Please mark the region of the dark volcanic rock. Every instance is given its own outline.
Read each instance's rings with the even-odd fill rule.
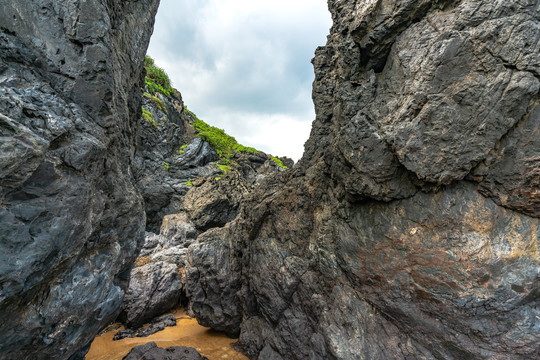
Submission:
[[[241,289],[239,255],[231,252],[227,231],[228,227],[223,229],[212,229],[200,236],[197,242],[188,248],[187,261],[189,266],[186,270],[186,295],[189,300],[189,313],[196,315],[199,324],[224,332],[233,337],[239,335],[239,328],[242,318],[242,311],[240,299],[237,292]]]
[[[129,337],[129,338],[138,337],[146,337],[155,333],[159,332],[167,327],[176,326],[176,319],[173,314],[167,314],[153,319],[150,324],[146,327],[138,329],[127,329],[118,331],[114,336],[112,340],[120,340]]]
[[[216,152],[205,142],[195,136],[195,131],[190,124],[191,117],[184,112],[184,106],[180,93],[176,92],[173,96],[166,97],[158,93],[149,99],[148,94],[144,99],[144,108],[152,115],[152,123],[141,117],[137,140],[134,165],[134,173],[137,187],[141,192],[144,199],[147,218],[147,231],[158,232],[164,216],[170,214],[176,213],[180,210],[181,199],[191,188],[185,183],[190,179],[220,174],[220,170],[213,162],[219,159]],[[182,145],[187,146],[181,150]]]
[[[179,346],[173,347],[169,347],[165,349],[158,347],[155,342],[150,342],[146,344],[134,347],[122,360],[137,360],[141,359],[148,360],[208,360],[207,358],[199,354],[194,348]]]
[[[183,290],[183,282],[182,275],[188,246],[196,240],[198,234],[194,226],[185,213],[164,216],[160,235],[146,232],[146,239],[140,254],[135,263],[135,267],[131,271],[131,280],[122,307],[122,312],[119,318],[127,327],[138,328],[153,318],[179,306],[182,298]],[[136,331],[132,331],[135,337]]]
[[[261,181],[268,175],[286,170],[280,167],[272,160],[270,156],[262,152],[255,153],[235,153],[230,161],[236,164],[230,171],[218,178],[208,177],[194,181],[191,189],[182,199],[182,208],[187,214],[198,230],[203,231],[216,227],[222,227],[237,217],[241,205],[250,192],[258,187]]]
[[[180,299],[182,287],[177,266],[163,262],[155,262],[134,268],[131,272],[131,278],[128,289],[122,305],[122,312],[120,316],[121,321],[129,327],[138,328],[155,317],[164,313],[178,306]]]
[[[199,230],[206,230],[213,227],[220,227],[235,218],[240,204],[256,183],[269,174],[285,170],[272,161],[272,156],[261,152],[233,153],[228,156],[233,171],[225,177],[216,163],[220,158],[208,143],[197,136],[197,132],[192,124],[196,119],[193,113],[186,110],[180,94],[177,90],[172,96],[144,94],[143,107],[148,114],[140,119],[134,163],[134,174],[137,186],[144,198],[147,218],[147,231],[158,232],[166,215],[178,213],[182,210],[186,211]],[[291,159],[284,157],[280,159],[285,167],[291,167],[295,164]],[[210,179],[220,179],[224,181],[209,183]],[[190,191],[189,181],[196,186]]]
[[[313,61],[316,74],[313,93],[317,116],[302,161],[290,172],[267,177],[239,206],[236,220],[200,235],[197,242],[187,250],[186,284],[192,312],[202,323],[232,334],[240,332],[240,344],[253,359],[538,359],[540,355],[540,278],[538,188],[540,179],[539,106],[540,53],[538,39],[540,19],[537,2],[521,0],[498,2],[483,0],[439,1],[416,0],[328,1],[334,22],[326,47],[319,48]]]
[[[134,186],[130,170],[141,101],[142,65],[159,0],[122,1],[108,0],[66,1],[36,0],[23,2],[7,0],[0,3],[0,320],[0,356],[4,359],[61,359],[84,356],[79,350],[89,343],[98,331],[117,316],[137,248],[142,245],[145,219],[142,199]]]

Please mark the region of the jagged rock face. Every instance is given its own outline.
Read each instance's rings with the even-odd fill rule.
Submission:
[[[257,188],[267,175],[286,170],[278,166],[276,162],[272,160],[270,156],[262,152],[254,153],[235,153],[230,160],[235,164],[230,171],[217,177],[209,177],[192,180],[192,188],[181,200],[183,210],[188,214],[190,219],[198,230],[204,231],[217,227],[223,227],[237,216],[241,205],[250,192]]]
[[[91,341],[100,328],[117,316],[136,251],[143,241],[145,219],[142,199],[132,183],[130,166],[133,156],[135,133],[139,113],[142,64],[159,0],[121,1],[105,0],[67,1],[37,0],[20,2],[7,0],[0,3],[0,307],[1,357],[5,359],[63,359],[85,355],[77,352]]]
[[[150,342],[146,344],[134,347],[122,360],[136,360],[140,359],[153,360],[208,360],[207,358],[199,354],[196,349],[182,346],[170,347],[164,349],[157,346],[156,342]]]
[[[141,117],[137,140],[134,167],[134,174],[137,186],[144,198],[147,218],[146,231],[159,232],[164,216],[180,212],[182,198],[191,188],[185,183],[191,179],[220,174],[220,170],[213,162],[218,160],[218,156],[208,143],[195,136],[195,131],[189,123],[190,118],[184,111],[184,106],[180,93],[176,92],[173,96],[168,97],[158,94],[153,98],[144,98],[144,107],[151,115],[152,123]],[[188,145],[184,149],[180,149],[184,145]]]
[[[317,116],[302,160],[291,173],[268,177],[244,204],[239,216],[223,229],[214,229],[199,236],[198,242],[187,250],[186,287],[193,313],[213,327],[240,334],[240,342],[252,358],[267,359],[537,359],[540,355],[540,277],[538,191],[540,162],[539,131],[539,10],[536,2],[515,0],[500,2],[481,0],[443,1],[412,0],[328,1],[334,22],[326,47],[319,48],[313,61],[316,74],[313,93]]]
[[[186,111],[180,94],[177,90],[172,96],[165,96],[158,93],[154,95],[145,93],[143,107],[151,117],[141,118],[137,138],[137,145],[134,164],[134,173],[137,187],[143,195],[147,219],[147,231],[158,232],[166,215],[187,211],[191,219],[200,230],[207,230],[214,227],[221,227],[236,217],[240,204],[256,183],[267,175],[285,169],[278,166],[271,156],[262,152],[246,153],[236,153],[229,156],[232,163],[232,174],[222,178],[222,170],[215,164],[220,158],[207,142],[196,136],[196,131],[191,124],[196,119]],[[295,164],[291,159],[281,158],[285,166],[291,167]],[[194,185],[193,189],[188,185],[188,181]]]
[[[197,231],[185,213],[180,213],[165,216],[160,234],[146,233],[145,242],[131,272],[129,287],[123,302],[119,320],[130,328],[138,328],[155,317],[178,307],[182,299],[183,281],[182,275],[184,271],[187,247],[195,241],[198,235]]]
[[[155,317],[178,306],[180,300],[182,285],[177,266],[173,264],[162,261],[153,262],[134,268],[131,272],[130,284],[122,305],[122,312],[119,317],[125,325],[131,328],[138,328]]]

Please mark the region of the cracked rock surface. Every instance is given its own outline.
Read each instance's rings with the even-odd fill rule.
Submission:
[[[146,344],[134,347],[122,360],[137,360],[141,359],[150,360],[208,360],[207,358],[199,354],[194,348],[179,346],[165,348],[158,347],[155,342],[150,342]]]
[[[187,250],[186,291],[193,313],[205,324],[240,336],[240,343],[251,358],[276,359],[537,359],[540,355],[540,327],[539,184],[540,178],[539,109],[539,8],[537,2],[525,0],[496,1],[478,0],[445,1],[409,0],[328,1],[334,24],[326,46],[317,49],[313,62],[316,76],[313,89],[316,116],[303,158],[292,171],[267,177],[242,205],[238,216],[224,227],[207,231]]]
[[[8,0],[0,2],[0,334],[0,356],[4,359],[63,359],[84,357],[86,347],[99,330],[117,317],[129,277],[130,268],[143,241],[145,216],[142,199],[134,185],[130,169],[135,145],[135,135],[141,104],[142,65],[159,1],[71,0],[63,1],[41,0],[23,1]]]

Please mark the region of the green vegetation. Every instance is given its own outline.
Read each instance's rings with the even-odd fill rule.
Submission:
[[[184,184],[190,187],[194,186],[193,185],[191,181],[191,178]]]
[[[163,162],[163,168],[168,171],[170,166],[169,165],[167,162]]]
[[[288,167],[283,165],[282,161],[278,158],[276,157],[272,157],[272,159],[279,167],[284,169],[288,169]]]
[[[188,145],[186,144],[184,145],[182,145],[177,152],[178,155],[180,155],[184,153],[185,147],[186,149]]]
[[[222,164],[218,162],[219,163],[215,163],[222,172],[224,174],[229,173],[227,172],[231,171],[232,167],[229,165]]]
[[[151,124],[155,129],[157,126],[157,125],[152,116],[152,113],[148,110],[143,107],[142,108],[142,115],[145,121],[146,121]]]
[[[144,65],[147,73],[145,78],[145,82],[147,87],[150,94],[154,94],[158,92],[166,96],[170,96],[176,90],[170,85],[170,80],[168,76],[165,71],[154,64],[154,60],[150,56],[146,55],[145,58]]]
[[[224,174],[228,173],[233,167],[238,165],[230,160],[234,152],[258,152],[259,150],[239,144],[235,138],[225,133],[225,131],[216,127],[209,125],[200,119],[184,105],[184,112],[194,118],[192,125],[198,133],[197,136],[209,143],[212,148],[216,151],[220,159],[216,164]],[[276,157],[272,157],[272,160],[280,167],[284,169],[288,169],[288,167],[284,165],[280,159]],[[179,154],[183,153],[183,147],[179,150]],[[218,176],[216,180],[221,179]]]
[[[244,146],[238,143],[235,138],[225,133],[225,131],[216,127],[208,125],[208,124],[201,120],[192,112],[185,107],[184,111],[188,114],[193,116],[195,120],[192,124],[194,128],[198,131],[197,137],[198,136],[209,143],[211,147],[215,150],[221,159],[226,159],[228,163],[230,157],[232,156],[234,152],[258,152],[258,150],[254,148]]]
[[[153,101],[156,107],[160,110],[165,113],[167,113],[167,109],[164,101],[162,100],[158,97],[145,92],[144,94],[143,92],[143,96]]]

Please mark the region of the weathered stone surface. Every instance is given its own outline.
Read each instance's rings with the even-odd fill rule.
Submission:
[[[131,272],[131,279],[122,306],[122,312],[120,316],[121,321],[127,326],[131,328],[138,328],[155,317],[164,313],[178,306],[180,299],[182,287],[178,270],[176,265],[163,262],[156,262],[133,268]]]
[[[499,205],[518,210],[533,217],[540,218],[540,159],[538,153],[540,146],[540,106],[537,99],[530,107],[524,120],[513,129],[508,134],[486,160],[477,167],[473,173],[475,178],[480,182],[479,190],[482,194],[492,197]]]
[[[176,213],[180,210],[181,199],[188,191],[190,187],[185,184],[189,179],[219,174],[220,170],[212,163],[219,158],[214,150],[205,142],[198,138],[194,137],[195,131],[190,124],[191,119],[189,115],[184,112],[184,105],[180,93],[177,92],[171,96],[167,96],[157,93],[155,98],[144,96],[143,108],[151,114],[152,123],[141,117],[137,138],[137,144],[134,163],[134,173],[137,187],[141,192],[144,199],[147,218],[147,231],[158,232],[165,215]],[[180,150],[182,145],[188,145],[184,149]]]
[[[182,212],[181,213],[173,214],[165,216],[162,223],[160,231],[161,247],[176,246],[188,247],[197,237],[198,233],[194,225],[189,218],[186,213]]]
[[[141,328],[137,329],[127,329],[118,331],[114,336],[112,340],[120,340],[125,338],[142,337],[146,337],[162,330],[166,327],[176,326],[176,317],[172,314],[167,314],[153,319],[150,324],[146,327]]]
[[[215,163],[220,158],[209,144],[197,136],[192,124],[195,119],[194,115],[186,110],[180,94],[177,90],[172,96],[164,96],[158,93],[152,95],[145,93],[143,107],[151,115],[151,119],[141,118],[137,139],[137,145],[134,162],[134,174],[137,186],[143,195],[147,219],[147,230],[153,232],[159,231],[164,216],[187,210],[197,227],[206,230],[212,227],[222,226],[236,216],[239,204],[246,192],[250,190],[256,181],[271,173],[284,170],[271,160],[271,156],[262,152],[252,153],[233,154],[230,159],[236,164],[234,172],[236,176],[234,180],[217,184],[208,184],[196,191],[184,201],[184,196],[190,190],[189,181],[200,186],[204,179],[221,178],[222,172]],[[291,167],[295,164],[290,158],[280,158],[285,166]],[[208,190],[213,196],[206,195]],[[201,198],[200,191],[205,195]]]
[[[280,167],[265,153],[259,152],[257,153],[235,153],[231,159],[236,165],[227,173],[222,175],[218,178],[209,177],[195,181],[192,188],[182,199],[182,208],[187,214],[198,230],[204,231],[216,227],[222,227],[235,218],[238,214],[240,206],[248,194],[258,187],[259,183],[268,175],[286,170]]]
[[[173,347],[169,347],[165,349],[158,347],[155,342],[150,342],[146,344],[134,347],[122,360],[137,360],[141,359],[150,360],[208,360],[207,358],[199,354],[194,348],[179,346]]]
[[[159,0],[121,1],[104,0],[68,1],[36,0],[23,2],[7,0],[0,3],[0,320],[0,357],[7,359],[63,359],[83,356],[82,348],[90,342],[99,329],[116,317],[127,285],[130,267],[143,240],[144,216],[142,199],[133,185],[130,168],[140,107],[140,91],[142,76],[142,63],[153,25],[153,19]]]
[[[144,244],[140,254],[135,263],[135,267],[131,271],[131,280],[122,307],[123,311],[118,319],[130,328],[138,328],[153,318],[179,306],[184,294],[184,281],[183,276],[188,246],[196,240],[198,234],[194,226],[184,212],[165,216],[159,235],[147,232]],[[136,334],[146,333],[144,329],[129,329],[120,334],[121,338],[128,336],[144,336]]]
[[[187,249],[186,290],[193,314],[205,325],[240,334],[240,343],[251,358],[292,359],[537,359],[540,355],[540,273],[538,199],[539,171],[538,117],[540,52],[538,47],[539,11],[537,2],[522,0],[495,2],[484,0],[438,1],[416,0],[328,1],[334,22],[326,47],[319,48],[313,61],[316,73],[313,94],[317,116],[302,161],[290,172],[266,177],[238,208],[239,215],[224,227],[205,232]]]
[[[188,313],[196,315],[199,324],[224,332],[233,337],[238,335],[242,314],[240,299],[237,293],[241,288],[239,272],[240,267],[238,255],[231,252],[229,241],[224,233],[229,227],[225,227],[222,231],[215,229],[210,230],[201,235],[196,243],[189,247],[186,261],[190,266],[186,270],[186,295],[189,299]]]

